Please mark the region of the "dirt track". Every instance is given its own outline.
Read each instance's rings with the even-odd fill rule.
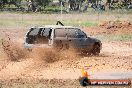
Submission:
[[[59,87],[61,86],[66,87],[71,87],[75,88],[76,87],[80,87],[80,86],[77,79],[78,79],[79,76],[81,76],[81,69],[83,66],[85,70],[88,70],[88,72],[91,76],[91,78],[93,78],[92,76],[97,73],[100,72],[104,73],[107,72],[116,72],[114,73],[121,72],[132,73],[132,41],[106,41],[108,42],[104,41],[102,43],[102,49],[99,57],[95,56],[83,57],[70,56],[69,58],[68,53],[66,58],[64,59],[59,60],[52,63],[47,63],[37,55],[38,56],[33,56],[37,54],[33,53],[29,55],[31,55],[31,57],[25,58],[23,58],[18,61],[10,61],[1,48],[0,54],[1,58],[0,63],[0,80],[3,82],[1,82],[4,86],[5,82],[7,86],[13,85],[12,86],[18,85],[21,87],[22,87],[22,83],[29,86],[29,85],[33,86],[32,82],[37,84],[35,85],[38,86],[40,82],[40,86],[47,87],[52,87],[50,86]],[[10,32],[6,34],[10,34],[11,37],[14,37],[20,41],[18,41],[16,42],[21,44],[23,42],[22,35],[23,37],[25,30],[23,33],[23,31],[20,33],[22,34],[17,37],[14,35],[18,35],[17,34],[16,30],[15,32],[11,33]],[[94,29],[91,33],[92,34],[96,34],[95,32],[93,33]],[[129,78],[132,78],[132,75],[130,74]],[[47,83],[48,83],[48,85],[44,84]],[[126,78],[128,77],[127,75]],[[60,82],[62,83],[57,83]]]

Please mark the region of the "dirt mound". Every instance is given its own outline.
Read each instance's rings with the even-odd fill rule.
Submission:
[[[131,22],[123,21],[106,21],[108,22],[103,22],[103,23],[99,25],[99,28],[103,30],[100,30],[100,33],[107,34],[128,34],[132,33],[132,23]]]
[[[104,21],[106,22],[102,22],[98,25],[100,26],[93,27],[89,27],[85,28],[85,30],[88,34],[93,35],[108,34],[131,34],[132,32],[132,23],[131,22],[123,21]]]
[[[124,21],[106,21],[108,22],[104,22],[98,26],[108,29],[113,29],[118,28],[122,29],[127,28],[131,28],[132,26],[132,24],[130,22]]]

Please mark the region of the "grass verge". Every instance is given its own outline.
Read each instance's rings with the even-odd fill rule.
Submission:
[[[102,41],[132,41],[132,35],[130,34],[120,34],[118,35],[99,35],[95,37],[99,39]]]

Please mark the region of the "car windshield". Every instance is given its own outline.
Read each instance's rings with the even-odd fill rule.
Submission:
[[[78,28],[78,32],[77,37],[80,38],[87,38],[87,36],[84,32],[79,29]]]
[[[28,33],[29,37],[31,34],[33,36],[38,34],[39,30],[40,29],[35,28],[31,28],[29,34]]]

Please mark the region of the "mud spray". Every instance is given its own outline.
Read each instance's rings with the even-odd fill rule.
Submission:
[[[7,56],[9,60],[14,61],[18,61],[22,59],[32,58],[37,60],[41,60],[47,63],[52,63],[57,61],[69,59],[73,59],[79,56],[76,55],[76,54],[75,50],[69,50],[59,51],[59,52],[52,48],[35,48],[31,50],[33,51],[28,51],[28,50],[22,47],[22,45],[14,41],[13,40],[8,34],[7,37],[8,38],[3,38],[2,41],[2,48],[4,52]]]

